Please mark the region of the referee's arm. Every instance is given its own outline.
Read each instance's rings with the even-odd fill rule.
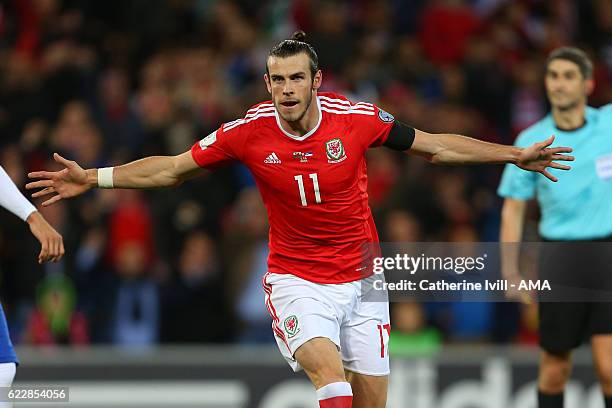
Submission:
[[[502,276],[506,279],[516,278],[520,276],[518,264],[519,254],[519,244],[522,239],[527,202],[528,201],[511,198],[505,198],[501,214],[500,242],[502,243]]]

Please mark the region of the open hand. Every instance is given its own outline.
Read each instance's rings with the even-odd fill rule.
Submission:
[[[547,140],[535,144],[522,150],[520,154],[519,159],[516,165],[522,169],[541,173],[549,179],[554,182],[559,180],[548,171],[548,167],[564,170],[571,170],[570,166],[557,163],[557,161],[574,161],[574,156],[563,154],[572,152],[572,148],[568,147],[558,147],[552,148],[548,147],[554,142],[554,136],[550,136]]]
[[[41,204],[44,206],[48,206],[64,198],[68,198],[80,195],[92,188],[92,185],[88,183],[87,176],[87,172],[74,161],[70,161],[55,153],[54,160],[64,166],[64,169],[55,172],[43,171],[32,172],[27,175],[31,179],[41,179],[27,184],[25,189],[34,189],[43,188],[32,194],[32,198],[44,197],[42,196],[53,195]]]

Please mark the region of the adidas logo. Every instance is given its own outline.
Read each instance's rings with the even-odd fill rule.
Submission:
[[[264,161],[264,163],[269,164],[281,164],[281,161],[276,154],[277,153],[272,152]]]

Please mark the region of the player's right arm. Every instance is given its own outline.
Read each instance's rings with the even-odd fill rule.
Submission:
[[[65,159],[58,154],[54,154],[54,160],[65,167],[61,170],[55,172],[43,171],[31,172],[28,177],[39,180],[26,184],[27,189],[41,189],[31,196],[36,197],[52,195],[41,205],[48,206],[62,199],[80,195],[95,187],[106,188],[121,188],[142,189],[177,186],[186,180],[204,172],[204,169],[214,169],[241,159],[241,152],[249,133],[245,126],[240,126],[246,121],[238,120],[221,126],[221,127],[193,145],[190,150],[175,156],[151,156],[122,165],[110,168],[94,169],[84,169],[76,162]]]
[[[97,169],[83,169],[77,162],[65,159],[55,152],[54,157],[55,161],[64,166],[62,170],[54,172],[44,171],[38,171],[27,174],[30,178],[41,180],[31,182],[26,185],[27,189],[43,188],[31,195],[35,197],[52,196],[41,205],[47,206],[64,198],[68,198],[80,195],[95,187],[112,188],[126,188],[141,189],[176,186],[202,171],[192,156],[191,150],[179,155],[173,156],[151,156],[122,165],[111,168]]]

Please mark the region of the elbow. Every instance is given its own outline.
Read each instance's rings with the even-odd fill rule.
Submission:
[[[427,155],[426,158],[429,162],[435,165],[441,165],[448,164],[449,162],[449,156],[447,151],[443,149],[441,149],[433,153]]]
[[[180,178],[176,177],[170,179],[167,185],[169,187],[177,187],[183,184],[185,180],[184,180]]]
[[[152,180],[152,185],[155,187],[163,187],[161,188],[175,187],[180,185],[185,181],[178,177],[168,173],[160,174]]]
[[[434,148],[426,157],[429,162],[436,165],[441,165],[448,164],[452,155],[450,154],[451,152],[445,146],[438,142]]]
[[[185,175],[181,174],[179,162],[174,156],[172,162],[172,167],[164,172],[164,175],[167,183],[166,184],[167,187],[177,187],[181,185],[185,182],[187,178]]]
[[[425,158],[429,161],[429,162],[435,165],[439,165],[444,164],[444,160],[442,156],[438,153],[434,153],[436,154],[432,154]]]
[[[457,165],[473,163],[474,161],[470,160],[463,155],[459,154],[448,149],[443,149],[431,155],[432,156],[428,159],[430,163],[438,165]]]

